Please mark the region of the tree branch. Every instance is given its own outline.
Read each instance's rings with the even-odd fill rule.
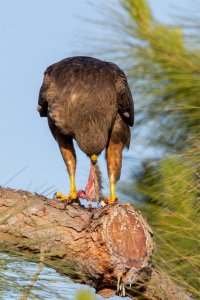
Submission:
[[[0,188],[0,213],[1,221],[0,225],[1,243],[1,248],[9,251],[14,250],[32,253],[34,257],[39,257],[40,249],[43,249],[44,255],[44,262],[54,266],[57,270],[93,287],[102,295],[106,297],[115,293],[118,280],[118,287],[123,295],[125,286],[132,284],[132,288],[126,288],[127,294],[142,294],[144,298],[149,299],[190,299],[181,288],[177,287],[167,276],[152,266],[151,258],[154,247],[152,237],[152,231],[139,211],[135,210],[132,205],[110,205],[103,207],[90,210],[78,205],[68,205],[65,210],[63,203],[27,192]],[[69,273],[69,265],[74,272]],[[173,298],[175,293],[177,298]]]

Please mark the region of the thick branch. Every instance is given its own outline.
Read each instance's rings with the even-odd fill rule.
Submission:
[[[135,210],[132,205],[117,205],[89,210],[81,206],[69,205],[64,209],[63,203],[37,195],[22,191],[18,191],[0,188],[0,211],[1,221],[0,226],[1,240],[1,244],[12,250],[13,245],[15,249],[33,252],[36,254],[43,250],[46,264],[50,262],[56,267],[56,261],[61,261],[65,267],[65,262],[73,262],[73,267],[79,276],[80,281],[96,288],[98,292],[105,296],[115,292],[117,284],[117,279],[120,279],[121,287],[132,284],[134,289],[148,299],[190,299],[183,291],[172,283],[170,279],[154,268],[151,263],[151,257],[153,250],[152,232],[140,212]],[[129,288],[126,292],[134,294]],[[176,298],[173,297],[176,292]]]

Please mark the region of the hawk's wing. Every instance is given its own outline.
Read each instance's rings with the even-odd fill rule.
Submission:
[[[48,76],[45,71],[44,78],[42,85],[40,89],[38,101],[38,105],[37,109],[40,114],[41,117],[47,117],[48,103],[47,91],[48,91],[50,84],[50,80]]]
[[[115,75],[115,85],[117,93],[117,101],[118,111],[122,118],[129,126],[133,126],[134,124],[134,103],[130,89],[128,84],[126,75],[125,74],[116,64],[109,62],[108,63],[110,67],[111,67],[113,72]]]
[[[115,76],[115,84],[117,95],[117,105],[118,111],[122,118],[129,126],[133,126],[134,122],[134,104],[132,96],[127,80],[126,76],[122,70],[115,64],[108,62],[107,63]],[[54,77],[55,76],[59,75],[60,70],[60,64],[55,64],[47,68],[44,75],[44,80],[40,90],[38,104],[38,110],[41,116],[47,116],[48,104],[49,100],[51,103],[51,99],[55,97],[55,87],[51,79],[51,75],[52,71],[55,71]]]
[[[116,81],[117,97],[118,110],[120,114],[123,119],[129,126],[133,126],[134,122],[134,104],[132,96],[127,80],[126,76],[122,70],[120,70],[120,72],[117,77]]]

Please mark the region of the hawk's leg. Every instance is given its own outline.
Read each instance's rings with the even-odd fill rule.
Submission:
[[[110,182],[110,199],[108,199],[108,204],[112,204],[116,202],[119,199],[116,197],[115,190],[115,184],[117,180],[119,180],[121,172],[122,160],[122,156],[123,144],[119,142],[120,143],[115,143],[111,140],[110,140],[107,148],[106,155],[107,164],[108,174]]]
[[[62,155],[67,168],[68,173],[70,178],[70,191],[69,195],[65,196],[62,193],[58,192],[55,194],[56,198],[63,200],[64,200],[68,203],[70,203],[77,199],[78,199],[78,195],[75,184],[75,180],[76,162],[76,156],[72,138],[68,137],[57,136],[56,138],[59,145],[60,149]]]

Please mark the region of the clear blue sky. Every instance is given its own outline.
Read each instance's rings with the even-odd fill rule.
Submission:
[[[0,51],[0,124],[1,149],[0,156],[0,185],[5,185],[11,177],[23,168],[27,167],[24,171],[11,181],[8,186],[20,189],[28,189],[32,191],[43,192],[46,188],[54,187],[64,193],[68,193],[68,176],[56,143],[51,135],[45,118],[40,118],[36,110],[38,93],[43,77],[43,73],[47,66],[63,58],[73,55],[86,55],[89,51],[87,39],[80,39],[81,34],[89,35],[91,25],[78,17],[87,18],[96,17],[96,9],[88,4],[88,0],[33,0],[29,1],[25,0],[0,0],[1,7],[0,14],[0,38],[1,42]],[[170,23],[169,14],[174,11],[170,6],[174,4],[174,0],[149,0],[155,15],[159,20]],[[83,187],[87,179],[89,164],[86,156],[78,151],[78,178],[77,182],[78,188]],[[175,6],[186,7],[187,0],[176,0]],[[98,26],[93,25],[93,33],[100,37],[102,31]],[[122,181],[127,176],[126,166],[130,163],[126,163],[122,173]],[[109,1],[100,0],[98,4],[109,3]],[[103,164],[103,173],[106,174],[105,164]],[[98,49],[91,49],[94,55]],[[111,2],[118,4],[117,0]],[[105,182],[108,182],[106,177]]]
[[[49,188],[59,190],[64,193],[68,193],[68,176],[56,143],[51,135],[45,118],[40,118],[36,110],[39,89],[43,78],[43,73],[47,66],[70,55],[87,55],[89,51],[95,56],[99,49],[88,49],[91,28],[94,36],[103,37],[102,31],[99,27],[89,24],[82,19],[97,18],[96,9],[87,4],[88,0],[0,0],[0,85],[0,185],[4,185],[18,172],[23,168],[28,167],[7,185],[13,188],[26,189],[40,193]],[[159,20],[171,23],[169,16],[173,10],[170,6],[174,4],[174,0],[149,0],[155,15]],[[88,175],[89,163],[85,155],[78,151],[78,171],[77,184],[78,188],[84,187]],[[121,178],[124,182],[132,167],[129,160],[125,160]],[[129,153],[136,161],[140,155],[140,151],[133,140]],[[102,157],[101,162],[104,175],[104,185],[108,188],[108,182],[104,160]],[[189,0],[176,0],[175,5],[179,7],[187,6]],[[89,2],[102,4],[112,3],[108,0],[101,0]],[[118,1],[114,0],[112,1],[116,6]],[[80,38],[83,34],[89,38]],[[56,287],[60,289],[57,281]]]

